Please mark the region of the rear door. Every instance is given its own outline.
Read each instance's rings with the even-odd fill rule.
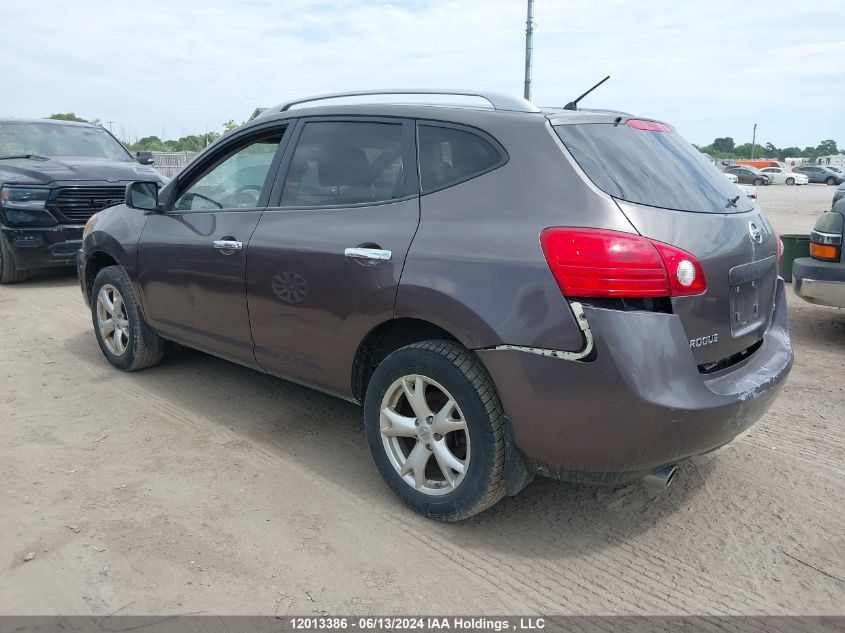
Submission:
[[[204,351],[248,365],[255,366],[247,308],[245,284],[246,247],[256,227],[269,195],[271,167],[278,164],[277,156],[285,128],[274,126],[244,136],[234,137],[179,178],[173,204],[163,212],[150,215],[141,236],[139,247],[139,280],[145,313],[152,326],[166,337]]]
[[[298,380],[346,397],[351,393],[352,362],[359,345],[371,328],[392,318],[397,289],[405,258],[419,222],[419,195],[413,122],[400,119],[358,117],[305,119],[298,124],[276,180],[270,206],[266,210],[249,245],[247,275],[248,305],[257,362],[268,372]]]
[[[770,319],[775,293],[777,273],[777,236],[760,209],[744,195],[671,128],[661,124],[647,125],[631,120],[623,124],[605,123],[555,125],[556,131],[577,162],[596,185],[612,196],[637,230],[646,237],[679,247],[695,256],[702,265],[707,284],[705,294],[672,299],[672,310],[681,318],[697,363],[705,368],[751,350],[761,339]]]

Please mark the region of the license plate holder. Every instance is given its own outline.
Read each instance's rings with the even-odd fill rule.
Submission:
[[[730,285],[731,330],[733,337],[738,338],[752,332],[762,324],[764,312],[760,301],[761,280],[757,279],[743,283]]]

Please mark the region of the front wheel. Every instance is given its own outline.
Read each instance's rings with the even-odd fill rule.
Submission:
[[[825,181],[827,185],[831,186],[836,184],[835,178],[831,177],[829,177]]]
[[[755,179],[754,179],[752,184],[755,186],[762,186],[764,183],[763,179],[757,178]]]
[[[410,508],[427,517],[444,521],[456,521],[475,515],[492,506],[505,495],[504,462],[503,409],[489,374],[471,352],[451,341],[428,341],[403,347],[389,355],[376,369],[368,386],[365,399],[365,431],[374,460],[382,477],[397,496]]]
[[[120,266],[110,266],[103,269],[98,273],[92,286],[91,305],[93,324],[98,343],[103,354],[112,365],[124,371],[136,371],[157,364],[163,358],[165,342],[148,327],[141,313],[133,289],[125,272]]]
[[[10,246],[4,236],[0,234],[0,284],[13,284],[23,281],[26,277],[26,271],[21,271],[16,267]]]
[[[785,180],[787,185],[791,186],[795,184],[795,179],[791,177],[790,177]]]

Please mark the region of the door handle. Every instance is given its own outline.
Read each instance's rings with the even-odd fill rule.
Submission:
[[[227,240],[216,240],[212,242],[213,248],[221,250],[234,251],[238,250],[242,250],[244,244],[240,241],[232,240]]]
[[[366,260],[389,261],[392,257],[392,252],[389,250],[369,248],[354,247],[356,248],[346,248],[344,253],[347,258]]]

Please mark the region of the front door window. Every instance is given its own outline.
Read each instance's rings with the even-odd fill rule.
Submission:
[[[253,141],[230,152],[205,171],[184,189],[174,204],[175,210],[212,211],[223,209],[253,209],[258,207],[260,198],[265,186],[269,170],[282,137],[278,135]]]

